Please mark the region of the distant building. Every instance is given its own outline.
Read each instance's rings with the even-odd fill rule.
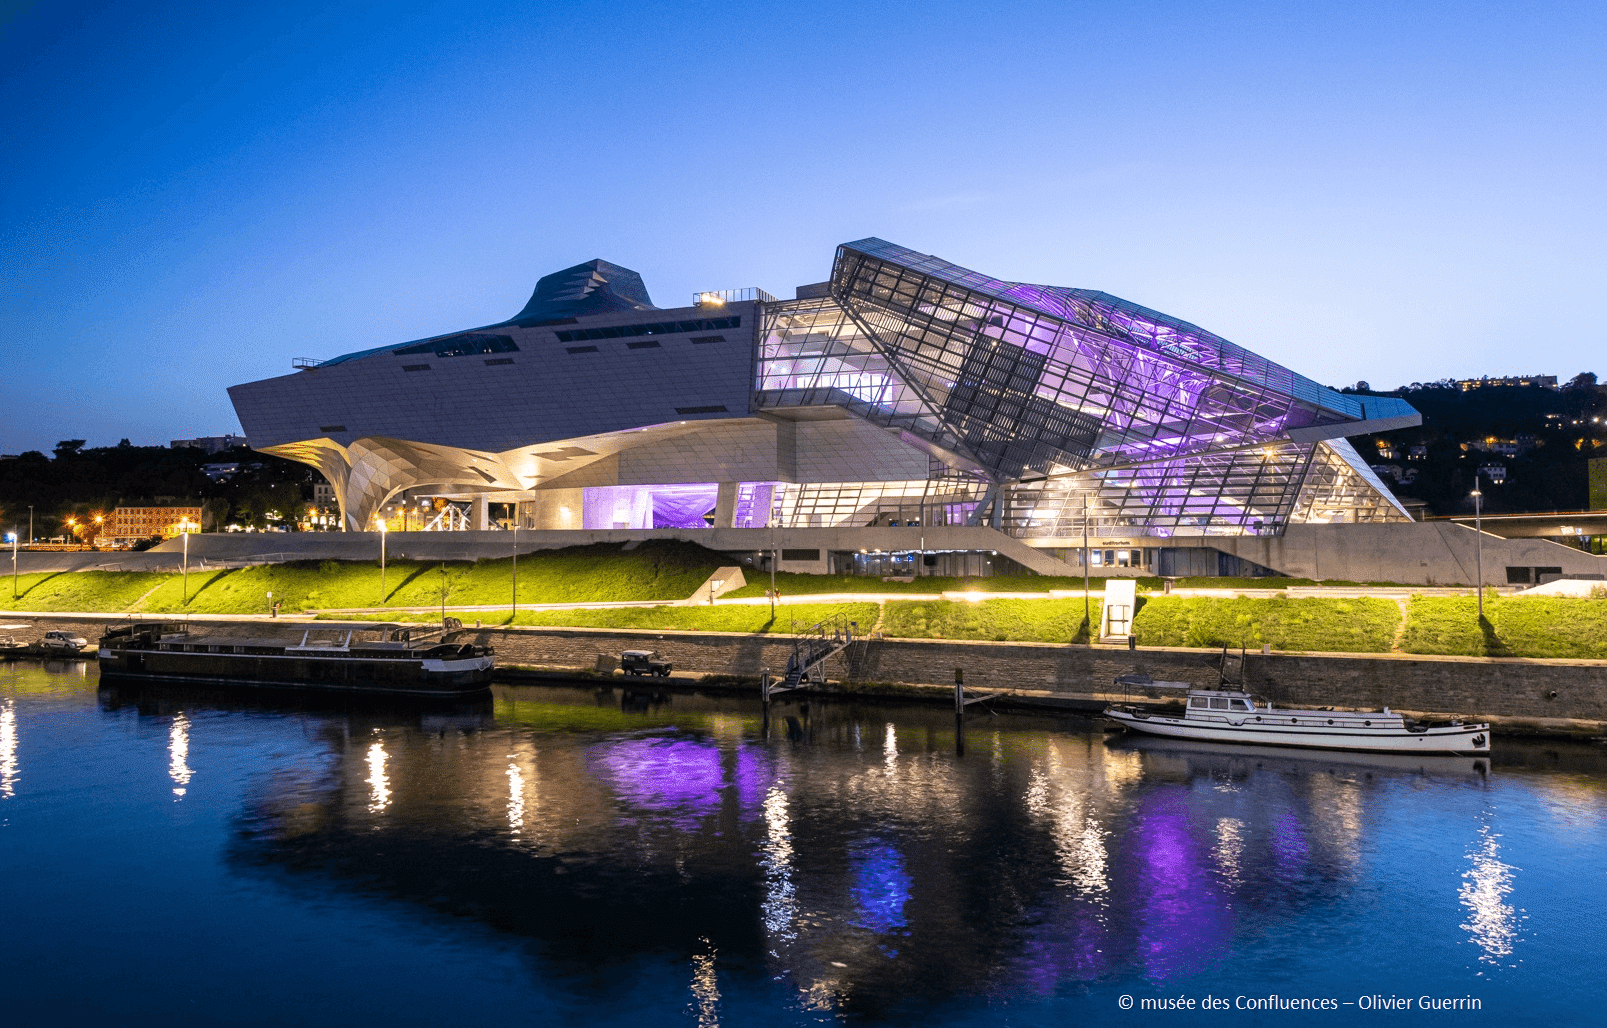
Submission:
[[[240,471],[240,462],[219,462],[201,465],[201,470],[212,482],[222,482],[227,481]]]
[[[199,531],[202,513],[201,506],[151,506],[147,507],[117,507],[103,527],[97,542],[101,544],[126,545],[156,536],[167,538],[176,536],[185,530],[186,519],[191,532]]]
[[[192,439],[179,439],[171,440],[170,447],[176,449],[196,447],[208,454],[212,454],[237,447],[243,447],[248,445],[247,437],[228,434],[223,436],[205,437],[199,437]]]
[[[1589,509],[1594,510],[1607,510],[1607,457],[1589,460]]]
[[[1466,442],[1460,445],[1464,452],[1475,451],[1495,454],[1510,458],[1521,456],[1535,449],[1540,443],[1534,435],[1520,434],[1516,438],[1506,439],[1491,436]]]
[[[1507,467],[1503,464],[1488,463],[1480,465],[1478,470],[1480,475],[1487,479],[1490,483],[1499,485],[1505,483],[1507,476]]]
[[[1464,392],[1486,387],[1530,387],[1558,389],[1557,377],[1553,375],[1536,375],[1493,378],[1483,377],[1477,379],[1457,380],[1456,385]]]

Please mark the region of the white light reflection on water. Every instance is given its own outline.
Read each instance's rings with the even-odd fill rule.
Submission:
[[[889,775],[893,774],[896,769],[896,761],[898,753],[895,726],[889,721],[885,726],[885,731],[883,747],[886,770]]]
[[[385,770],[387,755],[381,740],[375,740],[367,752],[366,761],[369,768],[369,775],[366,780],[370,788],[370,801],[368,805],[369,812],[376,813],[383,811],[391,802],[391,792]]]
[[[1513,872],[1517,869],[1499,860],[1499,834],[1492,832],[1487,824],[1480,829],[1480,841],[1467,856],[1473,866],[1465,872],[1459,894],[1462,905],[1469,910],[1469,919],[1460,925],[1481,949],[1480,962],[1496,965],[1512,955],[1517,938],[1519,918],[1516,909],[1505,900],[1513,889]]]
[[[767,835],[761,846],[764,855],[762,862],[766,877],[766,891],[763,907],[763,920],[768,933],[784,941],[791,941],[796,935],[795,922],[797,911],[796,889],[792,877],[793,846],[790,825],[788,796],[779,784],[773,784],[767,794],[763,806]]]
[[[0,709],[0,798],[11,798],[15,793],[15,784],[18,777],[18,742],[15,701],[7,697]]]
[[[692,962],[692,975],[690,989],[693,995],[698,1028],[719,1028],[718,1008],[720,997],[715,966],[716,951],[709,939],[703,938],[699,941],[707,948],[707,952],[694,955]]]
[[[1237,818],[1224,818],[1218,820],[1215,829],[1216,843],[1211,852],[1219,872],[1228,884],[1235,888],[1243,884],[1242,857],[1244,846],[1245,823]]]
[[[187,794],[187,786],[193,775],[193,771],[187,764],[189,745],[189,730],[190,724],[187,715],[181,712],[175,716],[170,728],[170,761],[169,774],[175,785],[172,791],[175,797],[180,799]]]
[[[517,837],[523,828],[525,812],[525,784],[523,775],[517,763],[509,762],[506,773],[509,781],[509,797],[507,805],[507,816],[511,834]]]
[[[1075,888],[1080,894],[1097,902],[1103,902],[1109,891],[1105,832],[1094,813],[1086,791],[1089,785],[1086,769],[1076,767],[1066,761],[1058,746],[1051,742],[1046,756],[1047,770],[1032,769],[1025,802],[1030,813],[1049,822],[1051,836],[1063,877],[1057,884]]]

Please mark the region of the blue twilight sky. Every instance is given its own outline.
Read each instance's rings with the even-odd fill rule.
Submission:
[[[105,445],[238,430],[225,387],[288,372],[291,357],[321,357],[505,319],[520,309],[540,275],[598,256],[640,271],[660,306],[685,305],[694,290],[759,285],[780,296],[827,275],[835,244],[873,234],[1006,279],[1102,289],[1197,323],[1324,383],[1384,386],[1480,373],[1607,373],[1602,312],[1607,271],[1607,4],[1530,2],[944,3],[447,2],[216,4],[0,0],[0,452],[46,449],[65,436]]]

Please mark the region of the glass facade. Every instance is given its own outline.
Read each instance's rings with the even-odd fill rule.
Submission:
[[[1001,281],[871,238],[839,247],[828,295],[764,305],[758,344],[754,407],[759,410],[835,406],[902,434],[934,457],[928,482],[806,483],[781,490],[777,513],[783,525],[984,523],[1022,537],[1065,537],[1112,531],[1153,535],[1276,534],[1292,521],[1404,521],[1410,518],[1343,439],[1348,423],[1415,414],[1401,401],[1336,393],[1199,328],[1103,293]]]

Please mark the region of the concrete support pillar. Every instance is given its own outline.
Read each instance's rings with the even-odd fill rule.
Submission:
[[[471,529],[475,531],[488,531],[489,525],[488,499],[484,494],[479,494],[474,497],[471,507]]]
[[[715,510],[714,528],[733,528],[739,483],[733,482],[719,482]]]

